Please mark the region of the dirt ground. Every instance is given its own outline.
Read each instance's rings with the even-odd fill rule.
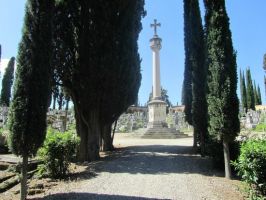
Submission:
[[[40,193],[33,195],[29,195],[28,199],[116,199],[120,200],[129,199],[173,199],[196,200],[200,199],[217,200],[239,200],[244,198],[239,190],[240,182],[236,180],[228,180],[223,177],[223,172],[213,170],[211,160],[192,153],[192,138],[168,139],[142,139],[138,137],[127,134],[116,134],[114,143],[117,150],[111,153],[102,154],[102,160],[91,163],[83,163],[79,165],[71,165],[72,174],[67,180],[61,181],[54,181],[50,179],[46,179],[38,180],[34,179],[29,182],[30,193]],[[1,194],[0,199],[19,199],[19,184],[8,191]]]

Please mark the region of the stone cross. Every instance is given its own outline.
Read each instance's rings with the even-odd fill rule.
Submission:
[[[161,25],[161,23],[157,23],[157,21],[158,20],[154,19],[154,24],[152,24],[149,26],[154,27],[154,35],[157,35],[157,26],[160,27]]]

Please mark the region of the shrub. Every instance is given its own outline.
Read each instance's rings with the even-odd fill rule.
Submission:
[[[263,195],[265,195],[266,193],[266,140],[258,140],[250,139],[252,140],[248,140],[241,145],[240,151],[240,155],[237,161],[232,164],[237,168],[238,172],[238,173],[242,178],[245,181],[254,189]]]
[[[38,154],[38,155],[44,163],[39,167],[39,171],[40,175],[45,173],[54,178],[62,178],[66,176],[70,162],[70,161],[74,159],[79,142],[79,138],[73,132],[69,131],[62,133],[52,129],[49,129],[47,133],[46,139],[45,139],[43,147],[39,149]]]
[[[8,137],[9,133],[8,130],[4,130],[3,128],[0,128],[0,151],[1,155],[3,152],[4,154],[8,153],[9,149],[8,150],[8,145],[7,140],[8,142]]]
[[[254,130],[258,132],[262,132],[266,131],[266,124],[265,123],[262,123],[258,124]]]

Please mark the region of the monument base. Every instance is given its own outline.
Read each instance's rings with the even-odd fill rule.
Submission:
[[[166,115],[166,108],[167,104],[163,101],[159,99],[154,99],[148,104],[149,114],[149,123],[148,121],[147,129],[143,135],[142,138],[156,139],[173,139],[182,137],[186,137],[188,136],[182,133],[181,133],[174,128],[168,128],[166,121],[165,123]]]

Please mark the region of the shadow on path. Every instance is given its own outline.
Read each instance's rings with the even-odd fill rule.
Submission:
[[[114,195],[104,194],[86,193],[58,193],[60,194],[49,195],[45,197],[41,198],[34,198],[31,200],[36,200],[40,199],[47,200],[72,200],[91,199],[95,200],[99,199],[104,200],[152,200],[156,200],[156,198],[154,198],[136,197],[132,196]]]
[[[203,158],[197,154],[193,154],[193,149],[189,146],[153,145],[146,145],[144,146],[132,146],[119,149],[112,155],[95,164],[91,164],[91,167],[94,168],[95,172],[123,173],[138,174],[166,174],[173,173],[196,174],[200,174],[208,176],[223,176],[223,173],[214,170],[212,166],[212,162],[210,158],[207,157]]]

